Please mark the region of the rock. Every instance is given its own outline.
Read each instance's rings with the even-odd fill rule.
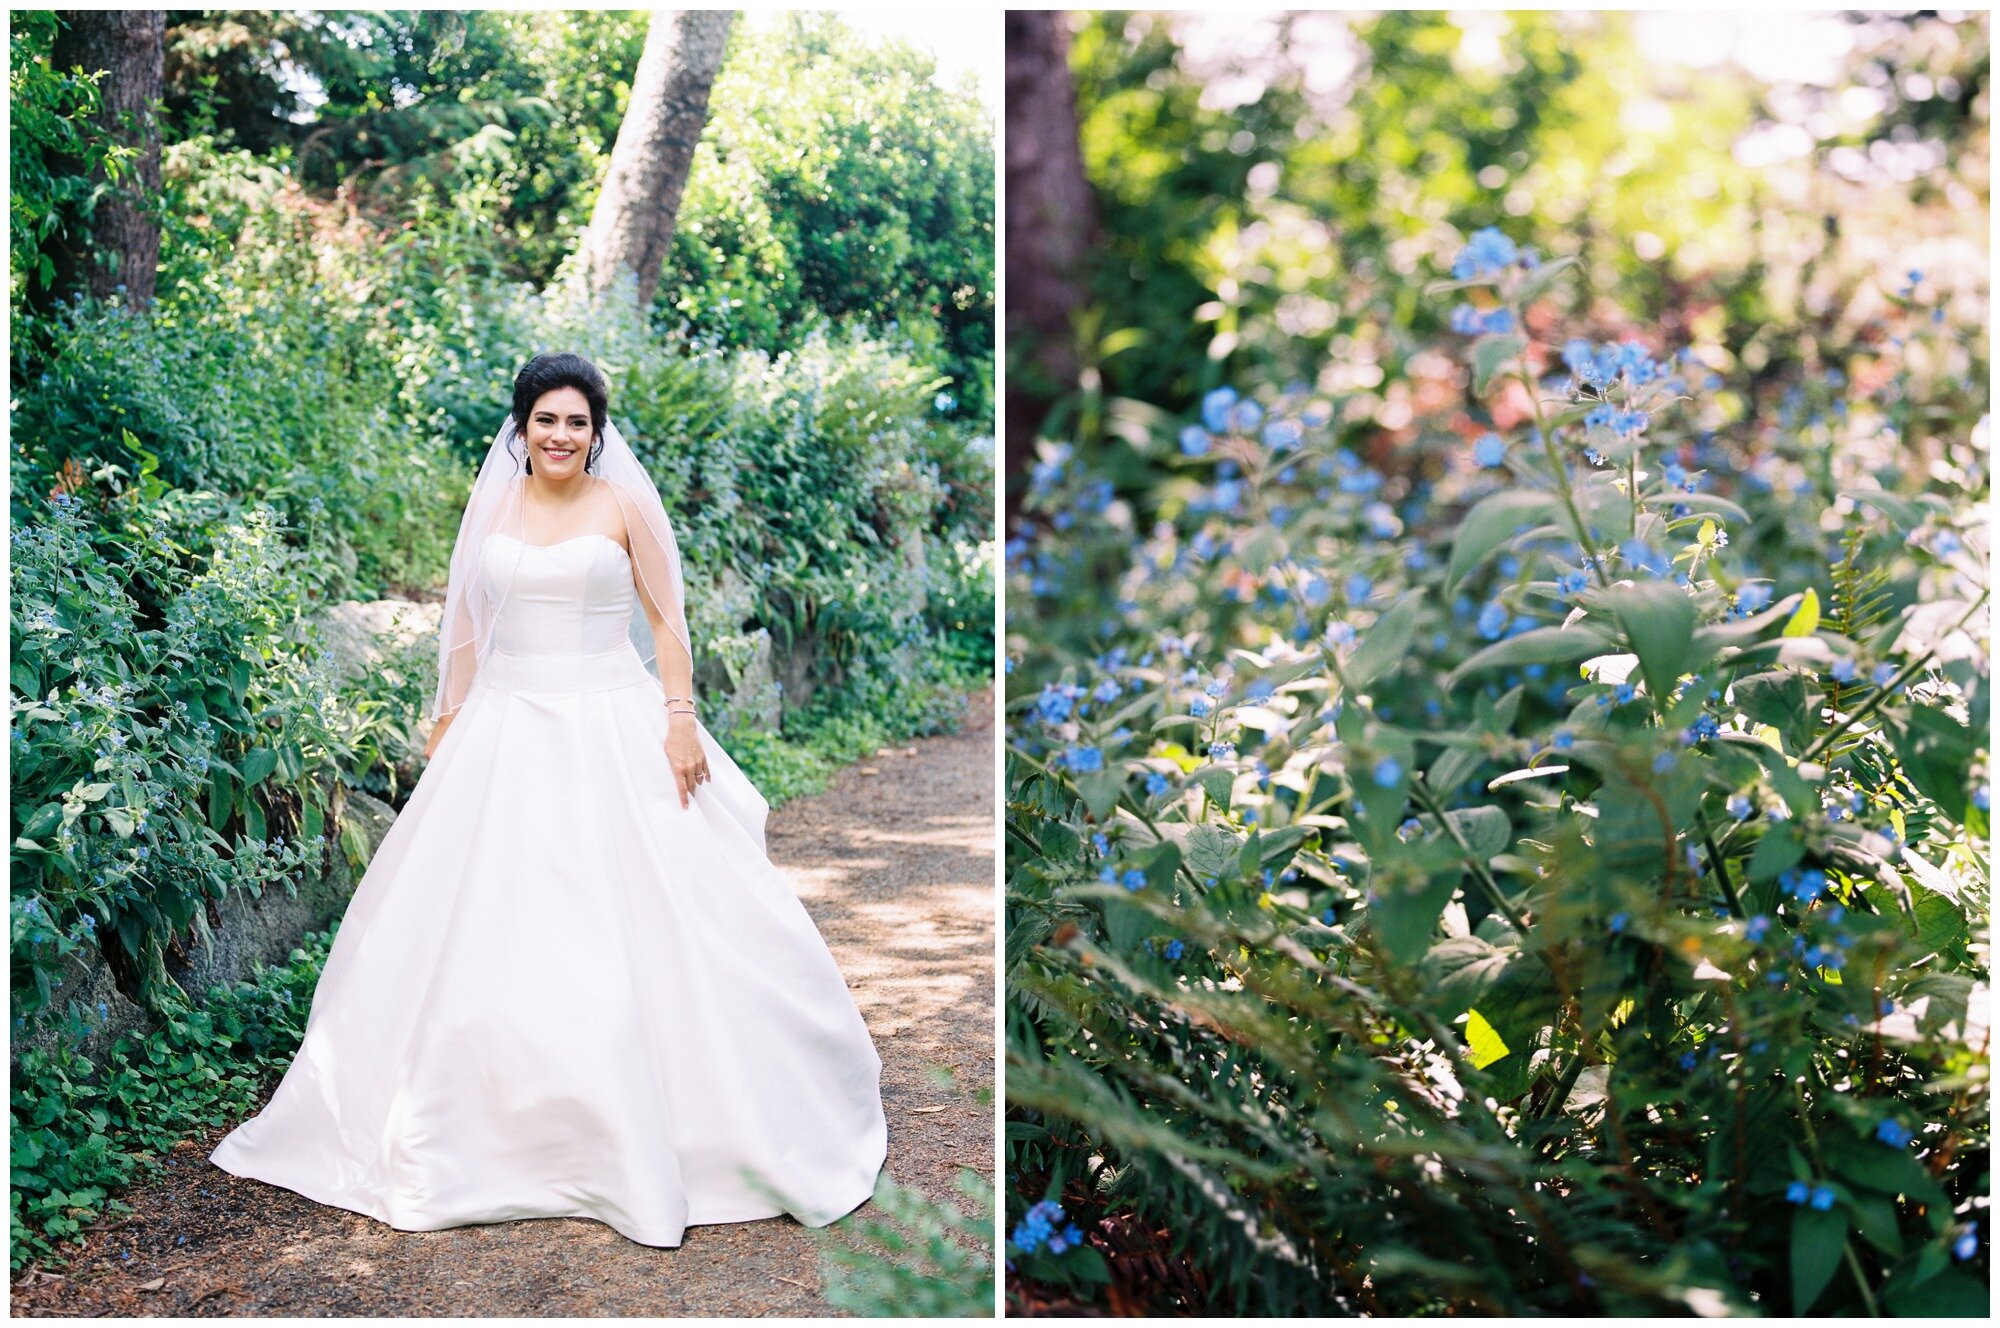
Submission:
[[[302,885],[295,895],[271,892],[260,899],[237,894],[217,904],[221,924],[211,924],[214,940],[212,950],[193,937],[181,936],[166,956],[166,971],[198,1005],[211,986],[249,979],[257,965],[283,961],[307,932],[323,929],[341,916],[359,878],[342,853],[335,851],[329,872]],[[152,1024],[147,1012],[120,992],[106,962],[97,954],[87,960],[74,956],[64,962],[61,995],[93,1011],[101,1004],[107,1011],[75,1045],[78,1052],[100,1066],[111,1046],[125,1034],[142,1035]],[[347,792],[342,816],[358,830],[370,858],[394,821],[394,811],[365,793]],[[14,1064],[27,1048],[48,1049],[65,1036],[55,1027],[19,1031],[13,1045]]]
[[[358,677],[378,667],[391,654],[437,634],[443,604],[395,599],[371,601],[345,601],[332,606],[313,618],[335,668],[342,681]]]

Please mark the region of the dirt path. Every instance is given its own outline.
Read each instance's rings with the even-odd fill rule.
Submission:
[[[636,1246],[602,1224],[576,1219],[540,1219],[413,1234],[223,1171],[205,1160],[226,1127],[177,1149],[159,1178],[124,1196],[135,1211],[98,1231],[58,1279],[31,1271],[13,1280],[13,1315],[535,1316],[826,1315],[813,1234],[790,1219],[691,1227],[678,1250]],[[843,968],[882,1056],[890,1177],[932,1195],[951,1195],[960,1164],[993,1175],[992,1111],[974,1096],[993,1079],[994,788],[990,697],[974,698],[964,731],[883,754],[842,772],[828,792],[777,809],[769,826],[769,852],[792,881]],[[949,1087],[936,1081],[935,1067],[954,1071]]]

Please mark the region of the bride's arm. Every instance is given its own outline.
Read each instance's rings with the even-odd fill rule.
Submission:
[[[432,759],[469,692],[477,664],[470,612],[462,601],[458,606],[451,639],[456,643],[448,652],[440,689],[441,701],[451,707],[440,715],[426,744],[423,755],[426,762]]]
[[[696,718],[685,705],[668,708],[668,730],[663,748],[674,773],[682,805],[686,806],[697,785],[708,776],[707,759],[700,742]],[[687,649],[640,583],[640,599],[646,611],[665,697],[690,698],[694,695],[692,661]]]
[[[685,807],[699,784],[709,777],[708,763],[691,705],[694,694],[692,657],[680,633],[685,629],[677,558],[665,544],[672,534],[660,535],[628,505],[629,501],[613,486],[621,511],[634,583],[650,629],[665,704],[668,698],[687,700],[667,707],[667,733],[663,747],[674,773],[681,804]]]

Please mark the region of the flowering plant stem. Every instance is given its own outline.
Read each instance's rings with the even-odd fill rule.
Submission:
[[[1529,368],[1527,358],[1527,340],[1524,336],[1522,347],[1516,356],[1517,376],[1527,394],[1537,434],[1549,463],[1561,497],[1574,527],[1580,544],[1601,588],[1609,589],[1609,579],[1576,504],[1566,465],[1557,449],[1553,435],[1546,425],[1537,387]],[[1630,495],[1636,513],[1637,497],[1635,493]]]
[[[1934,643],[1923,655],[1906,665],[1861,705],[1845,716],[1807,748],[1800,757],[1801,762],[1814,759],[1842,735],[1878,708],[1926,666],[1937,653],[1939,646]],[[1937,637],[1939,644],[1972,618],[1987,600],[1990,590],[1982,589],[1978,597],[1952,626]]]

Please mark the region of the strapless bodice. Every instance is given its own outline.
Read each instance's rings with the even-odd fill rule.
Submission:
[[[597,533],[538,547],[497,532],[488,536],[481,550],[481,574],[498,608],[488,656],[479,671],[485,684],[507,690],[603,690],[612,686],[643,685],[651,680],[631,640],[634,588],[628,553],[614,539]]]

